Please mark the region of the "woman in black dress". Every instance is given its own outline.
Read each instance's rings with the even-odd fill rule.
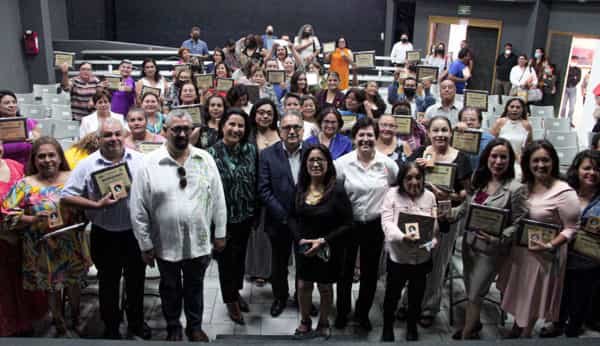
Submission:
[[[310,147],[303,156],[298,181],[296,200],[291,211],[290,228],[295,239],[296,271],[298,282],[298,295],[301,317],[300,326],[296,329],[295,336],[302,337],[312,335],[310,313],[311,308],[313,284],[316,282],[321,297],[319,319],[316,331],[318,336],[328,338],[331,334],[328,317],[333,300],[332,284],[337,281],[342,270],[343,256],[343,249],[342,240],[345,233],[352,227],[352,207],[343,185],[336,182],[336,172],[331,155],[326,147],[322,145],[316,145]]]

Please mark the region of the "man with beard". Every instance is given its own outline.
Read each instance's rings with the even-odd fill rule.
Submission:
[[[207,58],[209,53],[207,43],[199,39],[201,31],[198,26],[192,26],[190,34],[190,39],[183,42],[181,46],[189,49],[191,54],[198,55],[202,56],[203,58]]]
[[[133,234],[130,216],[130,196],[116,197],[109,193],[102,195],[93,175],[100,170],[106,170],[117,165],[125,164],[129,172],[134,173],[141,164],[143,155],[123,147],[123,138],[125,131],[121,122],[113,118],[108,118],[102,122],[98,132],[100,149],[81,161],[72,172],[62,192],[62,202],[76,206],[85,210],[87,217],[92,222],[91,239],[91,257],[98,271],[99,289],[99,300],[101,317],[105,325],[104,338],[121,339],[119,328],[122,315],[119,308],[119,292],[122,273],[125,279],[125,291],[127,298],[126,310],[129,336],[147,339],[151,338],[151,329],[143,322],[143,300],[145,273],[145,265],[141,258],[140,250]],[[105,171],[103,175],[108,178],[109,174]],[[130,179],[135,182],[135,173]]]
[[[167,341],[179,341],[183,339],[180,319],[183,301],[187,324],[186,335],[190,341],[208,341],[208,337],[202,329],[203,303],[203,282],[206,269],[210,262],[211,250],[220,251],[225,247],[226,208],[224,192],[218,169],[212,156],[205,151],[189,145],[189,137],[193,128],[191,116],[187,112],[176,110],[169,113],[165,121],[167,144],[146,156],[132,186],[131,218],[134,232],[141,250],[144,262],[152,267],[157,262],[161,279],[159,288],[163,314],[167,323]],[[211,224],[214,224],[214,240],[211,247]]]

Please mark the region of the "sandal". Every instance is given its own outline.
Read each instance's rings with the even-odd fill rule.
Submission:
[[[317,326],[316,331],[318,336],[324,338],[324,340],[328,340],[331,336],[332,332],[329,322],[325,323],[327,324],[323,324],[319,323]]]
[[[312,321],[309,317],[309,319],[300,321],[300,326],[295,330],[294,334],[294,338],[297,339],[306,339],[312,336],[313,335],[312,330]],[[305,329],[304,330],[300,329],[300,327],[304,327]]]

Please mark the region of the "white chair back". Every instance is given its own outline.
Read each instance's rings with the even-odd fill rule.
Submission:
[[[38,124],[39,125],[37,125],[40,130],[41,135],[46,136],[53,136],[53,129],[54,123],[53,119],[45,118],[46,119],[42,119],[36,120]]]
[[[550,105],[551,106],[539,106],[531,105],[530,108],[530,112],[532,117],[540,116],[543,117],[554,117],[555,115],[554,110],[554,106]]]
[[[64,120],[53,120],[53,136],[58,139],[74,138],[78,138],[79,134],[80,124],[78,121]]]
[[[540,140],[544,139],[544,134],[545,130],[541,129],[533,129],[532,134],[532,139],[535,140]]]
[[[16,94],[17,98],[17,101],[19,105],[22,104],[34,104],[35,102],[35,97],[33,93],[30,93],[26,94]]]
[[[40,98],[42,97],[44,93],[51,93],[58,94],[59,83],[54,83],[56,84],[33,84],[33,93],[36,98]]]
[[[534,131],[535,130],[542,130],[544,129],[543,122],[544,119],[541,117],[529,117],[528,120],[530,123]]]
[[[571,131],[570,120],[571,119],[565,118],[545,118],[544,124],[544,128],[549,131],[567,132]]]
[[[578,152],[578,150],[575,146],[574,148],[562,148],[556,149],[557,153],[558,158],[559,156],[560,165],[563,166],[570,166]]]
[[[51,106],[51,115],[53,119],[62,120],[68,120],[68,121],[72,120],[72,115],[71,106],[69,105],[61,105],[55,104]]]
[[[42,104],[49,106],[56,105],[70,105],[70,99],[67,98],[64,93],[58,94],[50,92],[44,92],[42,95]]]
[[[551,143],[552,143],[555,148],[571,148],[573,147],[578,148],[578,138],[576,132],[568,132],[548,131],[546,134],[546,139]]]
[[[48,118],[49,116],[48,108],[46,106],[38,104],[19,104],[19,111],[21,115],[28,118],[39,119]]]

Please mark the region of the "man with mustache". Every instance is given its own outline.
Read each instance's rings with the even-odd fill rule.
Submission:
[[[301,113],[295,110],[287,110],[280,119],[279,135],[282,143],[269,146],[260,153],[259,164],[258,191],[267,211],[267,215],[265,219],[265,230],[270,238],[272,246],[272,267],[271,281],[273,293],[275,299],[271,307],[271,316],[278,317],[286,307],[289,294],[288,279],[287,281],[288,271],[287,267],[293,240],[288,224],[288,217],[295,195],[302,154],[305,150],[302,145],[303,131],[303,119]]]
[[[167,341],[182,341],[182,327],[180,321],[183,300],[186,318],[186,335],[190,341],[208,341],[208,337],[202,329],[203,301],[203,284],[205,271],[209,264],[212,250],[220,251],[225,247],[226,208],[224,192],[218,169],[212,156],[203,150],[194,147],[189,144],[189,139],[192,129],[192,119],[188,113],[180,110],[169,112],[165,122],[168,143],[146,156],[132,187],[131,217],[134,233],[140,246],[144,262],[153,267],[156,260],[161,277],[160,292],[163,315],[167,323]],[[211,224],[214,224],[214,241],[211,245]]]

